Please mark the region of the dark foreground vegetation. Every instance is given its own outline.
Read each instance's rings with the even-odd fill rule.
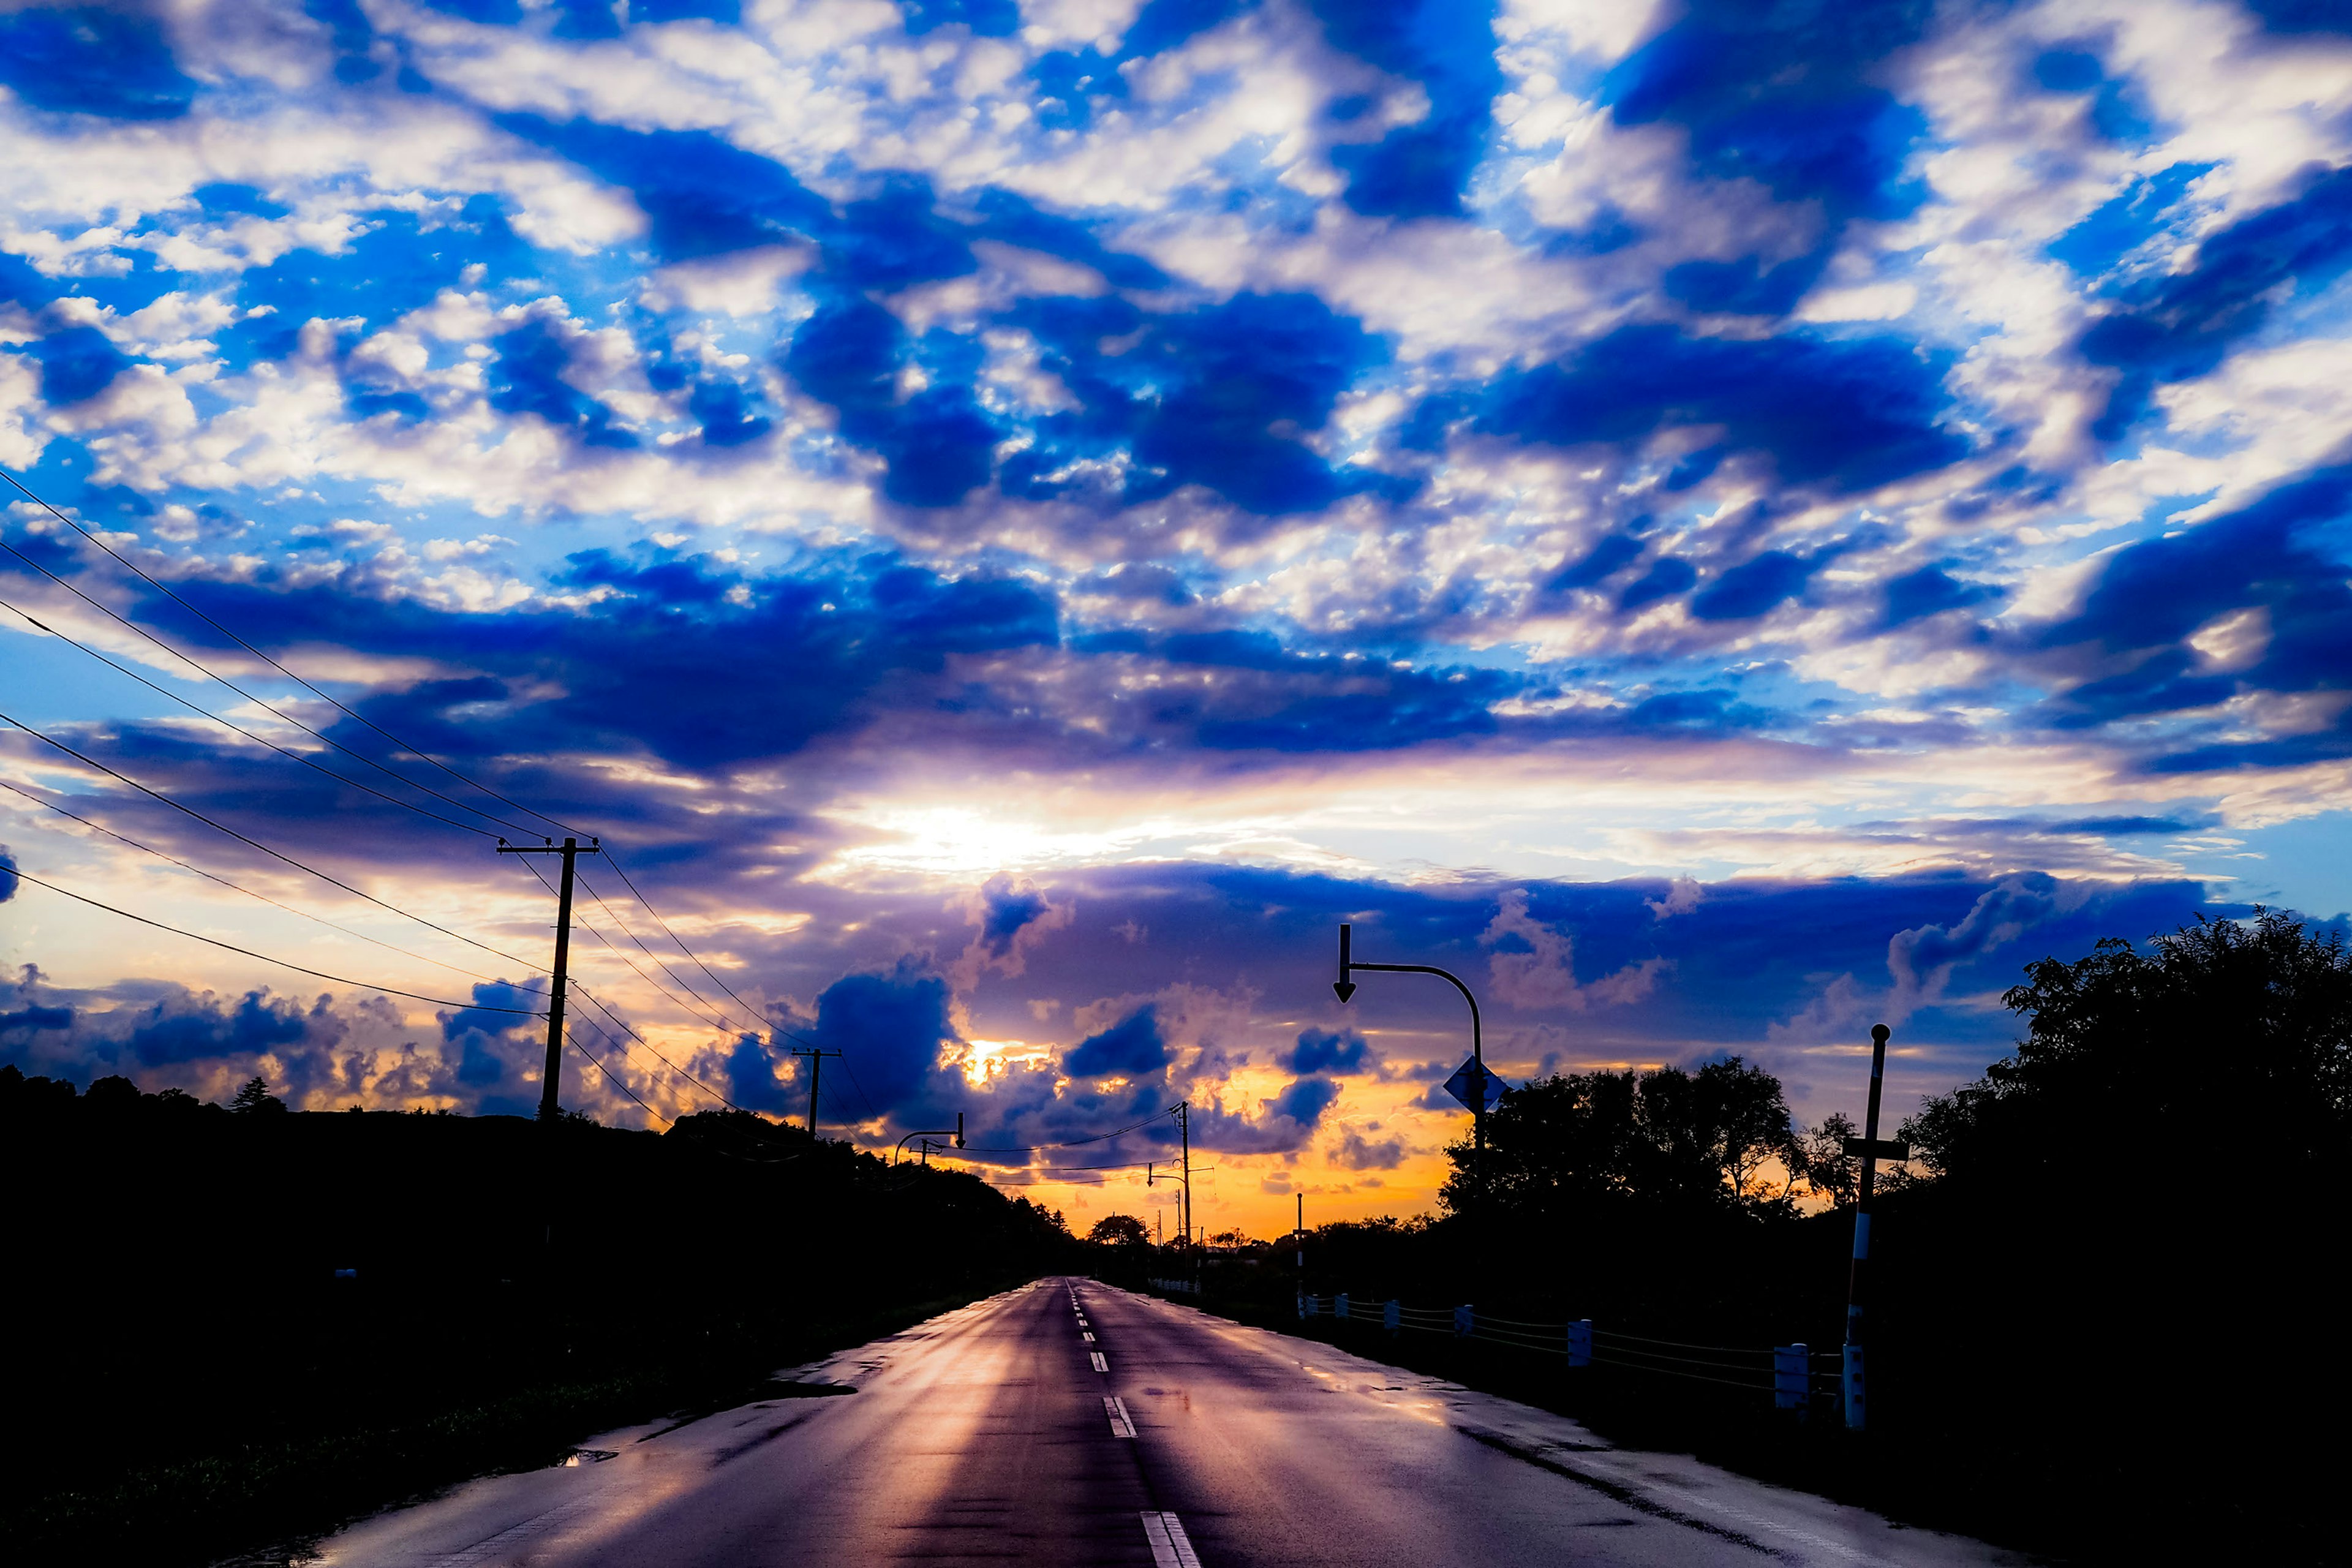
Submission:
[[[2077,962],[2042,961],[2007,998],[2028,1029],[2015,1054],[1906,1123],[1919,1163],[1874,1205],[1871,1432],[1850,1436],[1831,1405],[1800,1426],[1765,1395],[1481,1343],[1294,1316],[1300,1279],[1288,1241],[1209,1253],[1204,1306],[1572,1413],[1622,1442],[1685,1447],[1745,1471],[1874,1507],[1913,1523],[1960,1531],[2083,1562],[2318,1563],[2352,1560],[2342,1509],[2347,1379],[2342,1340],[2352,1126],[2352,963],[2338,938],[2266,914],[2248,924],[2203,923],[2139,947],[2114,941]],[[1712,1345],[1837,1344],[1842,1335],[1854,1174],[1832,1139],[1790,1128],[1776,1082],[1735,1062],[1696,1073],[1578,1075],[1528,1085],[1492,1116],[1485,1204],[1460,1146],[1443,1219],[1323,1226],[1307,1237],[1304,1289],[1556,1322],[1583,1316],[1620,1331]],[[1095,1247],[1101,1270],[1136,1279],[1183,1272],[1176,1257],[1113,1240]],[[1837,1206],[1808,1215],[1791,1199],[1811,1186]]]
[[[552,1462],[596,1429],[754,1398],[767,1374],[1066,1264],[1072,1244],[1058,1217],[947,1170],[899,1166],[744,1115],[693,1115],[662,1136],[565,1121],[367,1112],[293,1114],[256,1088],[233,1110],[104,1079],[86,1091],[0,1068],[0,1172],[10,1198],[9,1268],[0,1314],[10,1362],[0,1485],[0,1537],[14,1562],[196,1563],[293,1539],[482,1471]]]

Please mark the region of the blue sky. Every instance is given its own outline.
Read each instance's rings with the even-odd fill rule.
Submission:
[[[331,984],[112,917],[27,881],[5,902],[0,1058],[82,1079],[108,1070],[217,1094],[258,1069],[303,1100],[518,1110],[537,1099],[530,1021],[383,993],[494,1005],[544,959],[546,893],[484,840],[320,773],[321,761],[479,828],[514,811],[391,743],[596,834],[710,970],[658,971],[627,935],[663,936],[611,875],[582,973],[645,1039],[571,1061],[568,1100],[637,1125],[728,1096],[780,1111],[803,1094],[777,1026],[853,1053],[824,1113],[879,1145],[961,1108],[1008,1143],[1074,1132],[1189,1094],[1225,1215],[1268,1229],[1296,1190],[1349,1214],[1420,1207],[1458,1121],[1431,1092],[1464,1050],[1449,998],[1391,983],[1341,1012],[1326,990],[1333,924],[1352,919],[1366,956],[1455,965],[1485,987],[1493,1054],[1512,1073],[1743,1054],[1780,1070],[1808,1117],[1853,1105],[1868,1024],[1895,1025],[1903,1096],[1967,1077],[2012,1037],[1998,995],[2027,961],[2267,901],[2337,916],[2352,785],[2347,308],[2352,241],[2352,40],[2337,7],[2295,4],[1346,4],[1020,0],[182,0],[0,11],[0,463],[116,552],[19,498],[5,512],[0,610],[0,710],[336,880],[318,879],[16,731],[0,731],[0,836],[14,864],[64,889],[371,986]],[[1077,1212],[1165,1196],[1114,1181],[1065,1192]],[[231,879],[210,882],[52,807]]]

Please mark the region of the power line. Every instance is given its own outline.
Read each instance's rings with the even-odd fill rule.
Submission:
[[[72,900],[137,922],[321,979],[452,1008],[536,1017],[545,1016],[537,1010],[496,1006],[471,1001],[461,1002],[430,996],[323,972],[221,941],[125,910],[61,887],[18,868],[11,868],[15,876]]]
[[[626,1036],[633,1038],[664,1065],[730,1109],[741,1110],[729,1097],[706,1084],[696,1076],[671,1061],[645,1037],[597,999],[574,980],[571,989],[592,1005]]]
[[[0,468],[0,478],[5,478],[11,486],[35,504],[68,526],[149,585],[209,626],[249,654],[262,660],[281,674],[349,718],[365,726],[394,744],[449,777],[493,799],[554,826],[575,834],[580,831],[543,812],[518,801],[440,761],[421,748],[414,746],[365,715],[352,708],[297,673],[278,660],[247,640],[162,581],[156,579],[116,549],[99,534],[48,502],[9,471]],[[527,831],[518,825],[478,806],[467,805],[430,785],[418,782],[316,729],[278,708],[167,643],[150,630],[138,625],[85,592],[77,584],[60,575],[4,539],[0,539],[0,547],[89,605],[160,648],[184,665],[237,694],[286,723],[349,755],[389,778],[396,781],[408,787],[418,790],[459,810],[467,812],[528,837]],[[7,604],[6,607],[22,616],[30,624],[86,653],[194,712],[221,724],[234,732],[280,753],[348,786],[360,789],[389,803],[417,813],[437,822],[487,837],[495,837],[483,828],[448,817],[410,801],[406,801],[327,768],[314,759],[304,756],[243,728],[221,715],[216,714],[126,668],[102,653],[46,625],[34,616],[12,604]],[[615,863],[614,868],[631,892],[677,947],[735,1004],[753,1018],[764,1020],[761,1011],[744,1000],[697,954],[669,925],[622,867]],[[383,902],[315,870],[240,835],[231,834],[252,846],[333,883],[345,890],[380,904]],[[408,918],[414,919],[457,940],[464,941],[512,963],[522,963],[527,962],[514,955],[509,954],[410,914]],[[618,916],[592,888],[591,894],[622,931],[651,959],[654,955]],[[756,1024],[747,1027],[731,1019],[725,1019],[724,1026],[733,1029],[741,1029],[756,1037],[761,1031],[761,1026]],[[662,966],[692,995],[695,991],[694,986],[666,963]],[[142,786],[88,758],[80,759],[143,790]],[[225,832],[232,832],[217,823],[196,813],[190,812]],[[858,1090],[861,1099],[866,1100],[870,1110],[871,1103],[860,1086]],[[407,911],[397,910],[395,906],[383,905],[406,916]],[[598,936],[609,948],[613,945],[598,932]],[[156,798],[166,799],[166,804],[178,805],[157,794]],[[697,1010],[689,1005],[680,1003],[692,1012]],[[20,724],[31,733],[39,734]],[[725,1010],[719,1009],[723,1019]],[[471,973],[459,969],[457,973]],[[152,795],[157,792],[145,791]],[[46,736],[38,737],[47,741]]]
[[[49,569],[5,540],[0,538],[0,548],[17,557],[68,592],[209,679],[223,686],[277,718],[411,788],[418,789],[462,811],[467,811],[528,837],[536,835],[493,814],[485,812],[411,779],[307,724],[173,647],[147,628],[142,627]],[[46,625],[11,603],[7,607],[35,626],[173,700],[209,718],[227,721],[116,663],[112,659]],[[487,829],[452,819],[353,781],[332,774],[343,782],[375,794],[395,805],[462,829],[489,836]]]
[[[567,1025],[564,1033],[565,1041],[593,1065],[608,1082],[618,1088],[649,1115],[674,1125],[674,1121],[653,1109],[600,1059],[577,1041]]]
[[[453,778],[489,796],[568,833],[578,834],[582,831],[510,798],[441,763],[340,701],[247,641],[109,545],[105,540],[41,498],[5,468],[0,468],[0,477],[33,502],[70,527],[140,578],[247,651],[350,717]]]
[[[359,889],[319,869],[247,837],[208,816],[137,781],[1,711],[0,721],[16,728],[60,752],[254,848],[360,898],[450,937],[527,968],[536,968],[530,962],[440,925]]]
[[[1171,1107],[1147,1119],[1117,1131],[1072,1140],[1061,1142],[995,1147],[971,1147],[966,1152],[1029,1152],[1034,1151],[1077,1147],[1110,1140],[1141,1129],[1174,1113],[1176,1108]]]
[[[872,1100],[862,1088],[862,1082],[858,1079],[849,1058],[845,1053],[839,1058],[845,1069],[848,1072],[853,1088],[868,1112],[868,1120],[882,1120],[882,1114],[876,1107]]]
[[[581,885],[586,889],[591,897],[612,921],[614,925],[649,959],[661,967],[664,971],[693,997],[696,1003],[710,1005],[723,1025],[731,1029],[741,1029],[746,1026],[728,1016],[716,1003],[707,1003],[687,980],[667,963],[653,952],[635,933],[587,880],[583,874],[580,879]],[[759,1025],[751,1026],[752,1032],[758,1032]],[[634,961],[630,962],[635,968]],[[758,1016],[755,1011],[753,1016]]]
[[[608,852],[607,862],[621,878],[631,892],[670,938],[714,983],[748,1013],[755,1016],[762,1016],[761,1012],[732,991],[731,987],[693,952],[667,922],[630,878],[618,860]]]
[[[746,1029],[723,1016],[714,1019],[663,984],[599,931],[581,914],[574,910],[573,921],[625,963],[636,974],[698,1021],[729,1033],[758,1035],[758,1028]],[[532,873],[551,894],[555,890],[541,873],[531,864]],[[589,888],[590,896],[603,908],[604,902]],[[585,878],[580,881],[585,886]]]
[[[0,468],[0,474],[14,489],[165,596],[310,693],[454,780],[545,823],[575,834],[581,831],[485,784],[413,745],[312,683],[244,638],[113,548],[104,538],[46,500],[12,473]],[[404,785],[527,837],[521,826],[413,779],[293,717],[167,643],[152,631],[130,620],[2,538],[0,546],[33,569],[176,659],[297,729]],[[184,707],[341,783],[441,823],[487,837],[488,830],[453,819],[359,782],[254,733],[140,675],[10,604],[5,606],[36,626]],[[614,871],[673,942],[733,1002],[752,1018],[765,1020],[761,1012],[740,996],[680,938],[616,861]],[[591,894],[648,958],[655,956],[592,889]],[[694,986],[671,969],[672,976],[692,994]],[[525,962],[509,954],[498,953],[510,962]],[[758,1034],[761,1026],[752,1025],[747,1032]],[[744,1027],[730,1019],[727,1027]]]
[[[5,779],[0,779],[1,787],[95,831],[246,896],[405,957],[444,967],[474,979],[529,991],[538,987],[509,982],[408,950],[244,887],[223,877],[134,839],[37,795]]]

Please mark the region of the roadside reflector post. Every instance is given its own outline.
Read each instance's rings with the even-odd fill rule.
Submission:
[[[1776,1408],[1793,1411],[1801,1422],[1809,1415],[1811,1383],[1809,1346],[1800,1343],[1774,1347],[1774,1382]]]
[[[1454,1310],[1454,1329],[1457,1337],[1471,1337],[1475,1331],[1475,1316],[1472,1305],[1457,1305]]]
[[[1586,1319],[1568,1323],[1566,1335],[1569,1363],[1570,1367],[1589,1367],[1592,1363],[1592,1321]]]
[[[1384,1302],[1382,1310],[1382,1322],[1384,1330],[1391,1336],[1397,1335],[1401,1329],[1401,1301],[1392,1299]]]
[[[1334,1317],[1340,1319],[1349,1319],[1350,1315],[1349,1293],[1339,1293],[1335,1300]]]

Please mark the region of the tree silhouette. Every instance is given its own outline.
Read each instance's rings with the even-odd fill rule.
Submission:
[[[1087,1240],[1097,1244],[1109,1246],[1138,1246],[1148,1242],[1149,1231],[1141,1219],[1123,1214],[1110,1214],[1096,1222],[1089,1231]]]
[[[1735,1057],[1697,1068],[1559,1075],[1508,1091],[1488,1119],[1485,1184],[1489,1201],[1501,1208],[1560,1215],[1599,1205],[1763,1215],[1786,1211],[1791,1181],[1802,1164],[1780,1080]],[[1440,1195],[1450,1212],[1464,1213],[1478,1202],[1471,1184],[1471,1148],[1465,1140],[1446,1151],[1454,1169]],[[1776,1162],[1786,1175],[1775,1183],[1766,1173]]]
[[[2210,1147],[2215,1129],[2259,1131],[2266,1182],[2292,1191],[2336,1177],[2352,1148],[2352,959],[2340,931],[2312,933],[2294,917],[2258,908],[2252,922],[2203,920],[2138,948],[2118,938],[2101,941],[2093,954],[2070,963],[2050,957],[2029,966],[2027,982],[2006,994],[2005,1004],[2031,1019],[2028,1037],[1976,1081],[1928,1101],[1901,1130],[1932,1175],[1973,1188],[2017,1193],[2063,1184],[2137,1186],[2148,1176],[2124,1160],[2084,1162],[2085,1142],[2126,1132],[2132,1146],[2183,1156]],[[2223,1184],[2174,1196],[2202,1205],[2222,1194]]]
[[[247,1082],[233,1098],[228,1108],[232,1112],[242,1114],[260,1114],[281,1113],[287,1110],[285,1103],[270,1093],[267,1080],[257,1075]]]

